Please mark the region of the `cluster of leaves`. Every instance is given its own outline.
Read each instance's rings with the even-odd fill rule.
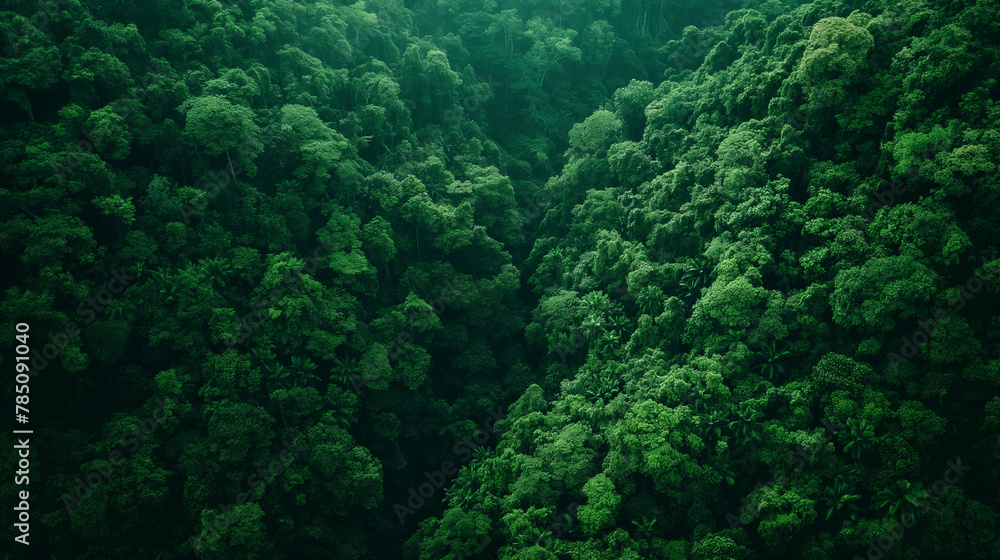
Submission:
[[[996,500],[1000,471],[992,467],[1000,442],[983,423],[994,417],[1000,372],[996,288],[978,269],[996,259],[1000,228],[988,215],[1000,200],[995,175],[1000,147],[996,43],[983,38],[997,29],[995,8],[937,2],[896,6],[825,1],[781,11],[768,6],[731,12],[720,28],[684,30],[706,49],[697,66],[668,73],[662,84],[634,81],[568,132],[567,165],[548,183],[554,202],[537,225],[537,238],[523,268],[538,302],[526,331],[529,355],[538,361],[538,380],[509,410],[494,457],[459,478],[477,492],[424,524],[408,545],[413,558],[833,558],[860,555],[904,514],[919,518],[890,554],[991,558],[1000,553],[994,534],[1000,526]],[[523,548],[544,517],[579,502],[581,529],[546,547]],[[981,476],[949,488],[941,500],[928,489],[956,456],[984,467]],[[930,324],[917,356],[899,366],[888,358],[903,337]],[[492,521],[460,530],[445,522],[460,512]],[[575,331],[584,341],[568,361],[560,350]],[[977,527],[950,515],[959,506],[974,513]],[[668,58],[692,43],[678,39],[661,49]],[[963,286],[977,274],[985,287],[974,296]],[[827,442],[821,427],[826,419],[840,426]],[[458,542],[476,542],[476,549],[448,554]],[[975,296],[976,309],[947,304]],[[927,323],[941,309],[949,309],[947,322]],[[869,220],[861,213],[879,200]]]
[[[996,159],[1000,153],[995,6],[931,0],[923,3],[750,1],[712,27],[697,26],[732,6],[720,1],[568,0],[523,3],[377,0],[356,3],[295,0],[96,2],[61,0],[38,8],[22,2],[1,10],[0,191],[3,332],[0,365],[10,365],[14,324],[31,324],[38,414],[46,419],[37,518],[57,558],[181,558],[234,497],[246,492],[251,500],[229,512],[224,533],[198,552],[206,558],[574,558],[821,558],[859,554],[899,513],[912,511],[951,456],[977,468],[976,484],[952,488],[892,553],[995,558],[1000,447],[1000,353],[995,284],[976,291],[976,304],[949,314],[907,363],[890,362],[900,337],[923,328],[1000,246]],[[403,527],[392,512],[497,405],[511,403],[494,437]],[[130,430],[143,423],[157,398],[175,404],[174,414],[69,512],[57,507]],[[251,483],[280,451],[285,440],[304,451],[264,487]],[[529,226],[512,216],[542,192],[547,205]],[[571,529],[553,536],[545,528],[568,517]],[[747,522],[733,528],[726,515],[743,508]],[[827,442],[822,419],[843,427]]]
[[[523,246],[523,235],[506,216],[515,206],[514,185],[504,169],[523,165],[482,132],[486,124],[474,114],[449,123],[442,108],[475,93],[485,95],[473,67],[453,61],[433,40],[416,38],[412,13],[401,2],[341,3],[292,1],[97,3],[49,2],[41,18],[27,2],[0,8],[2,105],[0,128],[0,209],[4,274],[0,305],[7,329],[26,321],[39,351],[58,333],[31,386],[57,451],[38,464],[47,483],[35,498],[56,558],[188,557],[188,537],[203,534],[221,505],[248,491],[252,502],[201,555],[212,558],[392,557],[408,536],[390,511],[429,466],[448,457],[453,438],[468,436],[468,424],[523,391],[529,380],[503,374],[529,370],[517,341],[528,314],[515,298],[521,279],[508,248]],[[70,512],[58,507],[86,475],[158,397],[178,404],[173,423],[157,432]],[[305,449],[263,493],[253,489],[252,479],[279,451],[286,440]],[[407,318],[429,309],[449,284],[463,289],[424,329],[414,329]],[[379,382],[357,388],[360,364],[378,364]],[[133,278],[122,292],[113,275],[124,267]],[[63,335],[68,320],[79,324],[80,336]],[[3,364],[15,355],[6,336]]]

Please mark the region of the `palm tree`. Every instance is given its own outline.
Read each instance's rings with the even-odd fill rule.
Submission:
[[[218,283],[221,287],[225,287],[225,278],[231,271],[231,267],[226,259],[220,256],[217,256],[212,258],[203,260],[199,263],[202,274],[208,277],[214,282]]]
[[[535,544],[557,554],[563,543],[562,539],[564,535],[572,533],[575,529],[573,516],[567,513],[563,513],[561,521],[557,521],[563,530],[560,535],[553,535],[553,531],[543,530],[539,530],[536,534],[538,535]]]
[[[134,323],[137,312],[136,305],[131,301],[127,292],[124,297],[119,299],[114,300],[107,306],[109,318],[114,319],[119,318],[124,320],[130,324]]]
[[[597,314],[589,314],[583,319],[582,326],[586,333],[586,338],[589,340],[593,340],[596,338],[599,331],[603,333],[605,329],[606,324],[602,316]]]
[[[266,340],[251,350],[251,356],[255,359],[257,363],[263,366],[275,362],[276,358],[274,351],[274,345],[270,341]]]
[[[386,152],[378,156],[376,167],[381,171],[388,171],[397,167],[397,163],[400,163],[399,158],[388,152]]]
[[[293,356],[291,359],[291,375],[294,380],[295,386],[310,386],[319,380],[319,376],[312,372],[318,367],[308,358],[304,358],[300,356]]]
[[[358,359],[351,357],[337,358],[334,361],[334,366],[331,371],[330,380],[341,382],[346,382],[356,376],[358,371]]]
[[[194,395],[198,390],[198,386],[189,378],[185,377],[182,383],[181,388],[182,394],[190,395]]]
[[[718,410],[712,410],[712,411],[699,417],[701,423],[703,435],[704,439],[709,435],[714,435],[716,439],[721,438],[722,436],[722,430],[720,425],[725,421],[725,414]]]
[[[168,275],[164,273],[160,268],[156,270],[151,272],[151,276],[156,283],[161,286],[161,287],[165,285],[170,284],[170,279]]]
[[[201,269],[200,266],[188,260],[185,260],[184,267],[183,269],[177,268],[178,276],[186,276],[198,284],[201,278],[200,273]]]
[[[753,443],[758,443],[761,438],[758,428],[760,424],[760,420],[764,415],[762,412],[752,407],[746,403],[742,403],[736,414],[737,418],[729,422],[728,426],[733,436],[742,447],[746,447]]]
[[[715,348],[725,350],[732,351],[736,349],[738,343],[742,341],[746,331],[745,329],[735,329],[729,328],[725,334],[723,334],[719,343]]]
[[[590,315],[602,316],[606,314],[611,305],[610,298],[604,292],[598,291],[593,291],[588,293],[581,298],[583,304],[583,314]]]
[[[614,332],[618,334],[622,333],[626,328],[628,326],[628,322],[624,315],[616,313],[608,319],[607,326]]]
[[[712,394],[703,387],[698,387],[690,392],[688,396],[689,403],[691,403],[693,410],[700,413],[707,412],[708,408],[708,398]]]
[[[264,369],[267,376],[268,383],[274,388],[289,388],[292,384],[291,372],[281,364],[274,361],[265,364]]]
[[[619,345],[619,335],[612,331],[605,331],[598,341],[598,348],[602,351],[608,354],[614,354]]]
[[[286,180],[281,181],[276,184],[277,193],[281,194],[285,193],[292,194],[299,192],[301,190],[301,186],[298,182],[286,179]]]
[[[640,292],[637,298],[640,311],[644,314],[656,317],[662,312],[664,303],[664,295],[662,289],[654,285],[646,285]]]
[[[847,466],[839,460],[835,460],[827,463],[820,473],[823,477],[831,479],[832,483],[839,481],[849,481],[854,474],[858,471],[858,467],[854,465]]]
[[[595,399],[602,399],[606,402],[611,400],[620,390],[620,384],[618,380],[614,378],[612,373],[608,372],[604,372],[603,374],[599,374],[590,384],[589,382],[585,391],[588,397]]]
[[[874,496],[873,503],[879,508],[888,508],[890,516],[894,516],[901,511],[912,511],[918,505],[920,500],[928,497],[927,492],[907,481],[900,479]]]
[[[695,402],[708,394],[708,387],[703,377],[698,377],[687,382],[689,384],[683,387],[683,401],[696,410]]]
[[[846,506],[849,509],[853,511],[856,507],[853,502],[860,499],[860,495],[851,493],[853,489],[848,486],[843,480],[837,479],[832,486],[828,486],[825,492],[827,500],[830,505],[826,518],[827,520]]]
[[[479,467],[483,464],[483,462],[491,457],[490,451],[483,447],[478,447],[474,452],[469,464],[469,468],[474,472]]]
[[[727,485],[730,486],[735,485],[736,471],[733,467],[738,463],[730,460],[727,453],[727,455],[719,457],[718,461],[715,465],[714,468],[717,474],[719,474],[722,479],[726,481]]]
[[[685,299],[691,300],[696,299],[696,297],[700,292],[700,286],[696,279],[685,278],[680,281],[680,286],[684,287],[682,294]]]
[[[338,425],[345,429],[357,421],[355,417],[357,411],[357,398],[352,394],[339,387],[331,385],[328,390],[327,394],[324,398]]]
[[[777,342],[772,340],[769,344],[765,344],[762,351],[758,355],[758,362],[753,369],[758,370],[762,376],[766,376],[773,382],[777,383],[781,374],[783,374],[786,368],[786,360],[792,355],[786,350],[778,350],[777,346]]]
[[[465,505],[473,501],[476,493],[470,486],[470,484],[465,483],[461,478],[446,488],[445,493],[450,507],[462,507],[464,510]]]
[[[636,535],[642,538],[648,538],[652,535],[654,526],[657,520],[657,519],[648,517],[643,515],[640,520],[632,520],[632,524],[636,526]]]
[[[845,421],[846,431],[841,432],[844,443],[843,448],[845,452],[850,452],[852,457],[857,461],[867,446],[874,438],[874,427],[865,419],[860,419],[852,417]]]
[[[701,292],[700,289],[708,285],[712,277],[713,269],[709,268],[710,264],[708,260],[703,257],[699,257],[690,261],[681,279],[680,283],[685,289],[685,294],[689,299]]]
[[[159,284],[158,296],[160,301],[167,303],[174,303],[179,295],[178,283],[172,281],[170,277],[158,271],[152,272],[152,274]]]

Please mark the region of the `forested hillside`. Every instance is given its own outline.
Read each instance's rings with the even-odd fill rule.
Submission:
[[[568,0],[528,2],[443,0],[11,1],[0,3],[0,360],[11,417],[2,437],[4,549],[19,557],[62,559],[757,560],[1000,558],[1000,224],[994,215],[1000,204],[1000,6],[990,1]]]

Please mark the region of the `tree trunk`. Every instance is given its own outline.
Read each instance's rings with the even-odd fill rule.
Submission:
[[[229,169],[234,182],[234,186],[236,183],[236,178],[233,166],[231,160],[229,151],[227,148],[226,152]]]
[[[280,400],[278,401],[279,407],[279,411],[283,421],[283,423],[286,429],[288,429],[288,426],[285,418],[283,412],[283,408],[281,404]]]
[[[415,233],[416,243],[418,254],[418,260],[420,260],[420,255],[419,234],[419,228],[418,224],[415,224]]]

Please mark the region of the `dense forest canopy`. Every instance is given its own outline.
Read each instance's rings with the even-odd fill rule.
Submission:
[[[0,364],[10,373],[6,399],[31,411],[2,435],[3,498],[9,513],[4,538],[17,557],[98,559],[755,560],[1000,558],[1000,253],[1000,182],[1000,9],[987,0],[700,0],[273,0],[7,1],[0,5]]]

